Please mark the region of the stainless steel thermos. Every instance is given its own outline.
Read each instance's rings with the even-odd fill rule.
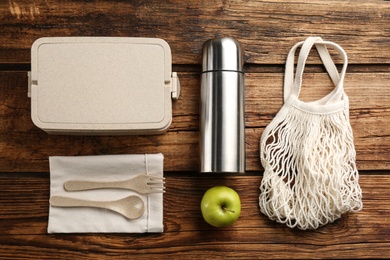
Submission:
[[[245,126],[244,103],[244,84],[243,61],[242,50],[238,41],[231,38],[221,38],[210,40],[204,43],[203,48],[200,102],[200,172],[209,172],[242,173],[245,171]]]

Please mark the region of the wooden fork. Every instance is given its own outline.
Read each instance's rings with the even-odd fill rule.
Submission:
[[[79,191],[97,189],[129,189],[137,192],[141,194],[160,193],[165,192],[164,182],[164,178],[151,175],[141,174],[130,179],[121,181],[109,181],[105,182],[91,181],[87,181],[71,180],[64,183],[65,190],[70,191]]]

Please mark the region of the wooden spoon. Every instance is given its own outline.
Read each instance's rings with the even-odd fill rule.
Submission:
[[[109,201],[96,201],[77,199],[68,197],[56,196],[51,196],[50,201],[51,206],[56,207],[90,207],[107,209],[118,213],[122,215],[128,219],[136,219],[140,217],[144,214],[145,209],[143,200],[138,196],[132,195],[119,200]]]

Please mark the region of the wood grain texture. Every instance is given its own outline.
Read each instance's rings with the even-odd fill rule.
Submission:
[[[164,166],[166,171],[197,171],[199,166],[198,147],[199,138],[198,127],[199,96],[200,76],[198,72],[179,72],[182,87],[181,98],[173,103],[173,123],[167,134],[151,136],[120,136],[114,137],[49,135],[33,125],[30,116],[30,101],[27,97],[27,79],[26,72],[0,72],[0,169],[5,172],[23,172],[34,171],[39,172],[48,171],[48,156],[55,155],[81,155],[139,153],[153,153],[160,152],[165,155]],[[385,170],[390,168],[390,128],[390,91],[387,86],[390,79],[390,73],[352,73],[347,75],[345,86],[345,90],[350,99],[350,118],[354,133],[358,166],[360,170]],[[282,95],[283,73],[246,73],[246,137],[247,171],[256,171],[262,169],[259,160],[259,140],[262,132],[282,106]],[[302,91],[302,99],[307,101],[316,99],[324,95],[332,89],[330,81],[324,73],[307,73],[304,77],[304,85]]]
[[[389,59],[382,54],[390,52],[390,47],[387,43],[389,36],[390,3],[386,1],[301,1],[247,1],[223,0],[203,1],[192,0],[186,1],[162,1],[158,0],[140,1],[72,1],[38,0],[34,1],[19,0],[0,2],[0,16],[2,20],[0,30],[1,39],[0,46],[0,63],[29,63],[30,59],[29,49],[34,40],[40,37],[51,36],[97,36],[156,37],[165,39],[171,46],[173,53],[173,63],[178,64],[199,64],[201,47],[207,39],[224,36],[234,36],[244,45],[246,62],[256,64],[284,64],[286,50],[309,35],[320,35],[343,46],[349,54],[350,62],[356,64],[384,63],[389,65]]]
[[[360,181],[363,191],[364,208],[361,212],[344,215],[340,220],[314,231],[302,231],[285,227],[269,220],[259,212],[258,200],[261,177],[255,174],[248,176],[221,176],[217,178],[209,175],[166,173],[166,192],[164,196],[164,234],[95,234],[79,235],[75,234],[61,235],[46,235],[49,193],[49,181],[48,174],[24,174],[16,175],[6,174],[0,175],[0,186],[1,220],[8,225],[0,225],[0,256],[12,255],[21,257],[64,258],[88,258],[116,256],[135,256],[147,259],[153,256],[187,258],[211,257],[220,258],[273,258],[277,259],[300,258],[390,258],[390,252],[386,250],[390,245],[390,228],[387,217],[390,213],[390,196],[388,190],[390,183],[389,175],[362,175]],[[214,228],[205,223],[200,213],[199,204],[205,190],[210,187],[222,184],[235,188],[240,195],[242,203],[242,212],[238,221],[232,226],[221,229]]]
[[[145,0],[135,1],[121,0],[69,1],[47,0],[12,0],[0,2],[0,258],[5,259],[95,259],[117,258],[158,259],[227,259],[295,259],[332,258],[337,259],[390,258],[390,191],[390,87],[390,1],[374,0],[291,1],[279,0],[198,0],[178,1]],[[289,50],[295,43],[315,34],[341,45],[349,55],[349,65],[344,89],[350,98],[350,119],[354,134],[364,207],[361,212],[345,215],[339,220],[320,229],[309,231],[290,229],[269,220],[259,212],[258,200],[262,171],[259,159],[259,139],[264,129],[271,121],[282,105],[284,62]],[[181,98],[173,103],[173,122],[167,134],[153,136],[71,136],[49,135],[33,125],[30,116],[30,101],[27,97],[27,72],[30,68],[30,46],[36,39],[47,36],[159,37],[166,40],[172,49],[173,69],[178,72],[182,87]],[[58,155],[74,155],[134,154],[137,153],[163,153],[166,182],[166,192],[164,196],[164,234],[47,234],[49,189],[50,181],[48,157]],[[231,35],[240,41],[244,50],[246,85],[246,175],[203,175],[198,173],[199,161],[198,153],[199,95],[202,45],[207,39]],[[242,200],[242,213],[239,220],[229,228],[217,229],[205,223],[200,213],[199,204],[205,190],[215,185],[227,185],[237,190]],[[317,56],[313,55],[308,60],[303,81],[302,100],[315,100],[330,91],[332,87]]]

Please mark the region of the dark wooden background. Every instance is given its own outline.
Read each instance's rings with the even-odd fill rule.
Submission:
[[[129,1],[122,0],[110,1],[9,0],[0,2],[0,258],[98,258],[107,257],[130,258],[228,258],[390,258],[390,252],[390,45],[390,1],[361,1],[234,1],[163,1],[159,0]],[[342,45],[350,60],[344,89],[350,98],[350,117],[354,133],[364,206],[362,212],[344,215],[340,220],[314,231],[301,231],[284,227],[269,220],[259,212],[258,200],[262,171],[259,159],[259,137],[282,105],[282,87],[285,58],[292,45],[313,34]],[[99,36],[154,37],[162,38],[170,44],[173,57],[173,70],[178,72],[182,88],[180,99],[173,104],[173,120],[171,128],[166,134],[155,136],[63,136],[49,135],[34,126],[30,118],[30,101],[27,97],[27,72],[30,68],[30,48],[34,40],[44,36]],[[167,191],[164,195],[164,234],[47,234],[49,187],[49,170],[48,157],[56,155],[89,155],[151,153],[163,152]],[[198,119],[201,47],[207,39],[231,35],[239,40],[244,48],[246,80],[246,117],[247,173],[243,175],[203,175],[198,173]],[[200,200],[205,190],[216,185],[227,185],[237,190],[242,200],[242,215],[233,226],[221,229],[213,228],[203,221],[199,207]],[[304,78],[303,100],[312,100],[328,92],[332,86],[315,54],[309,61]]]

